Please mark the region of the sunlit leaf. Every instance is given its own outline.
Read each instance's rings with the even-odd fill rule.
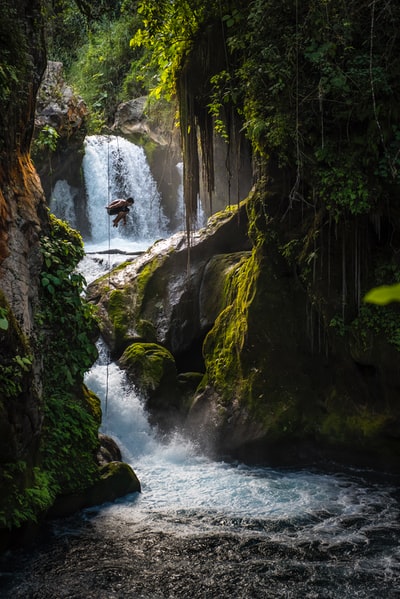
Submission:
[[[365,295],[364,300],[365,302],[370,303],[381,305],[385,305],[389,303],[397,301],[398,303],[400,300],[400,283],[397,284],[380,286],[372,289]]]

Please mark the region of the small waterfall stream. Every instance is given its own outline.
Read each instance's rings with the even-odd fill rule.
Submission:
[[[86,377],[87,384],[103,401],[103,431],[116,439],[121,448],[124,460],[132,465],[142,483],[142,493],[129,496],[112,503],[85,510],[70,518],[53,521],[34,548],[12,552],[0,559],[0,594],[2,598],[157,599],[161,598],[312,599],[400,598],[400,497],[397,482],[377,473],[356,471],[325,473],[308,470],[281,470],[214,461],[202,455],[192,443],[177,433],[168,439],[162,439],[150,425],[142,402],[117,365],[107,365],[105,348],[100,345],[99,358]],[[107,200],[104,173],[107,140],[97,138],[88,140],[86,169],[92,164],[95,181],[88,181],[93,243],[102,245],[108,230],[100,220]],[[166,225],[163,219],[151,230],[147,207],[154,192],[141,192],[136,204],[137,222],[147,223],[143,238],[157,237]],[[90,280],[106,268],[87,259],[82,266],[83,274]],[[125,175],[125,187],[115,192],[135,195],[138,187],[129,187]],[[107,374],[109,383],[107,401],[105,405]],[[126,238],[112,240],[125,245]],[[125,232],[129,239],[133,226]],[[152,179],[141,172],[147,182]]]
[[[83,165],[87,195],[87,208],[91,229],[92,244],[103,244],[110,234],[113,245],[121,238],[126,241],[133,240],[140,243],[148,245],[158,237],[164,237],[167,233],[167,222],[161,207],[161,199],[142,148],[118,136],[95,136],[86,137]],[[110,220],[105,210],[105,206],[114,199],[132,197],[136,201],[130,212],[127,225],[109,229]]]
[[[90,233],[83,236],[87,252],[107,251],[109,240],[112,248],[128,251],[139,251],[147,248],[157,239],[165,237],[169,234],[168,221],[163,211],[161,199],[156,182],[150,170],[143,148],[119,136],[93,135],[85,138],[85,153],[82,165],[84,177],[86,197],[86,216],[88,220]],[[61,180],[56,182],[52,195],[50,206],[55,215],[66,220],[80,231],[80,224],[75,205],[76,190],[69,187],[66,181]],[[115,199],[133,197],[135,202],[129,213],[126,226],[120,225],[117,229],[111,226],[111,220],[104,207]]]

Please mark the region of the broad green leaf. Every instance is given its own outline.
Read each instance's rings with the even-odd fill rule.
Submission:
[[[389,303],[397,301],[398,303],[400,300],[400,283],[397,284],[380,286],[372,289],[365,295],[364,300],[365,302],[370,303],[381,305],[385,305]]]

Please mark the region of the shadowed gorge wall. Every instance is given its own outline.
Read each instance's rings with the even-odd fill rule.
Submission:
[[[30,158],[36,96],[45,66],[46,56],[43,33],[44,3],[34,0],[1,1],[0,29],[0,413],[0,551],[12,540],[22,540],[36,523],[42,519],[57,497],[75,493],[75,510],[112,493],[105,488],[104,477],[112,478],[121,474],[119,466],[107,473],[99,471],[95,455],[99,447],[98,432],[101,416],[99,400],[83,386],[83,376],[98,355],[95,347],[96,327],[92,311],[82,299],[83,279],[74,271],[83,254],[82,240],[79,234],[49,215],[40,181]],[[132,491],[132,470],[128,466],[122,475],[121,488]]]

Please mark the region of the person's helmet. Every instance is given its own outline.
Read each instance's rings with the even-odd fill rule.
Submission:
[[[127,200],[127,201],[132,203],[133,204],[134,203],[134,199],[132,197],[128,197]]]

